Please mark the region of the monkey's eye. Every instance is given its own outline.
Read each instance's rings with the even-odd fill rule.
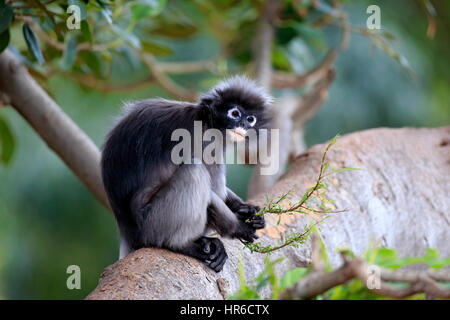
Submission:
[[[247,121],[250,126],[254,126],[256,122],[256,117],[252,116],[248,116],[247,119]]]
[[[228,111],[227,116],[230,118],[235,119],[239,119],[241,116],[241,114],[239,110],[235,107],[236,108],[233,108],[229,110]]]

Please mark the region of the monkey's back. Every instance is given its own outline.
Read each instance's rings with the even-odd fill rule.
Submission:
[[[145,224],[144,217],[137,212],[138,208],[133,207],[133,202],[139,193],[146,188],[157,188],[159,183],[165,182],[167,176],[171,176],[178,167],[171,160],[171,150],[177,142],[171,140],[172,132],[176,129],[183,128],[188,130],[192,133],[194,121],[198,119],[198,105],[160,99],[147,99],[127,106],[124,115],[109,133],[103,146],[101,164],[102,177],[109,200],[119,225],[122,233],[133,233],[138,234],[139,229]],[[133,244],[137,245],[143,240],[137,238],[128,240]]]

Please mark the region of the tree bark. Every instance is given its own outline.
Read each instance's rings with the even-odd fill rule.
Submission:
[[[100,153],[97,147],[87,135],[74,123],[36,82],[30,75],[24,66],[14,56],[10,51],[6,50],[0,56],[0,92],[7,96],[8,103],[12,105],[34,129],[54,152],[58,155],[105,207],[109,209],[109,203],[105,193],[100,173]]]
[[[329,178],[328,196],[336,201],[337,210],[348,208],[347,212],[335,214],[321,224],[320,230],[331,264],[336,268],[342,263],[336,249],[346,247],[359,256],[371,245],[378,243],[383,246],[396,249],[400,257],[424,255],[427,248],[436,248],[443,257],[450,257],[450,199],[448,195],[450,188],[450,127],[433,129],[375,129],[350,134],[340,138],[335,149],[330,150],[327,159],[334,168],[353,167],[362,170],[341,172]],[[165,250],[148,248],[139,250],[105,269],[96,288],[86,299],[222,299],[239,290],[238,257],[242,257],[245,276],[248,282],[264,269],[264,254],[251,253],[237,240],[224,240],[229,258],[222,272],[215,273],[194,259]],[[312,147],[293,161],[289,170],[269,192],[269,199],[275,199],[290,190],[296,191],[291,198],[296,201],[316,181],[325,144]],[[266,216],[267,227],[260,231],[260,241],[265,245],[270,243],[275,245],[283,235],[303,230],[303,226],[312,219],[307,216],[283,215],[279,225],[275,216]],[[282,273],[289,268],[307,266],[311,259],[311,242],[307,242],[298,248],[287,247],[273,253],[273,259],[281,255],[287,258],[277,265],[277,272]],[[265,205],[265,195],[261,194],[253,198],[251,202],[260,205]]]

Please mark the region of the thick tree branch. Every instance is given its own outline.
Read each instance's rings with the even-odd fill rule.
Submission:
[[[7,95],[13,108],[17,110],[42,138],[53,151],[58,155],[105,207],[110,208],[102,183],[99,166],[100,158],[100,152],[92,141],[61,109],[35,81],[29,74],[25,67],[14,57],[12,53],[7,50],[0,55],[0,91]]]

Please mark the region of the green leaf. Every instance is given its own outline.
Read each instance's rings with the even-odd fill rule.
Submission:
[[[69,36],[69,40],[68,40],[64,54],[62,59],[61,68],[64,70],[69,70],[74,64],[76,58],[77,50],[77,41],[75,37],[73,36]]]
[[[13,19],[13,11],[12,7],[8,4],[5,4],[5,0],[0,0],[0,34],[4,34],[2,33],[8,28],[11,23]]]
[[[284,289],[290,288],[307,274],[309,270],[306,268],[296,268],[294,269],[289,271],[285,273],[281,280],[281,288]]]
[[[160,44],[153,42],[147,41],[143,41],[142,44],[142,49],[146,52],[150,53],[156,56],[167,56],[173,54],[173,52],[170,48]]]
[[[397,255],[396,251],[394,250],[382,247],[377,250],[376,257],[374,261],[375,264],[383,266],[390,261],[396,260],[398,256]]]
[[[9,28],[2,33],[0,35],[0,53],[2,53],[8,46],[10,39],[10,35]]]
[[[291,71],[292,67],[286,53],[283,48],[279,46],[275,46],[272,53],[272,63],[275,69],[286,71]]]
[[[14,153],[15,147],[15,141],[11,130],[5,118],[1,117],[0,118],[0,161],[2,161],[5,165],[9,164],[11,160]]]
[[[198,31],[197,27],[193,25],[183,24],[179,24],[176,22],[162,22],[157,25],[156,28],[151,30],[150,33],[165,37],[179,39],[183,39],[189,37],[193,35]]]
[[[90,30],[89,25],[84,19],[82,22],[81,20],[81,32],[84,38],[92,45],[93,43],[92,35]]]
[[[27,22],[23,26],[23,34],[29,50],[30,52],[36,59],[40,64],[44,64],[45,63],[39,43],[39,42],[36,36]]]
[[[138,0],[140,1],[136,1],[136,3],[132,5],[131,10],[133,16],[136,21],[142,19],[146,17],[152,17],[156,16],[161,13],[165,5],[166,1],[167,0]]]
[[[83,60],[94,75],[100,78],[103,78],[102,72],[102,68],[100,59],[97,54],[97,53],[90,51],[82,51],[79,53],[79,57]]]
[[[112,19],[111,17],[112,13],[110,9],[100,0],[96,0],[97,4],[100,6],[102,15],[104,16],[108,23],[108,24],[112,24]]]

